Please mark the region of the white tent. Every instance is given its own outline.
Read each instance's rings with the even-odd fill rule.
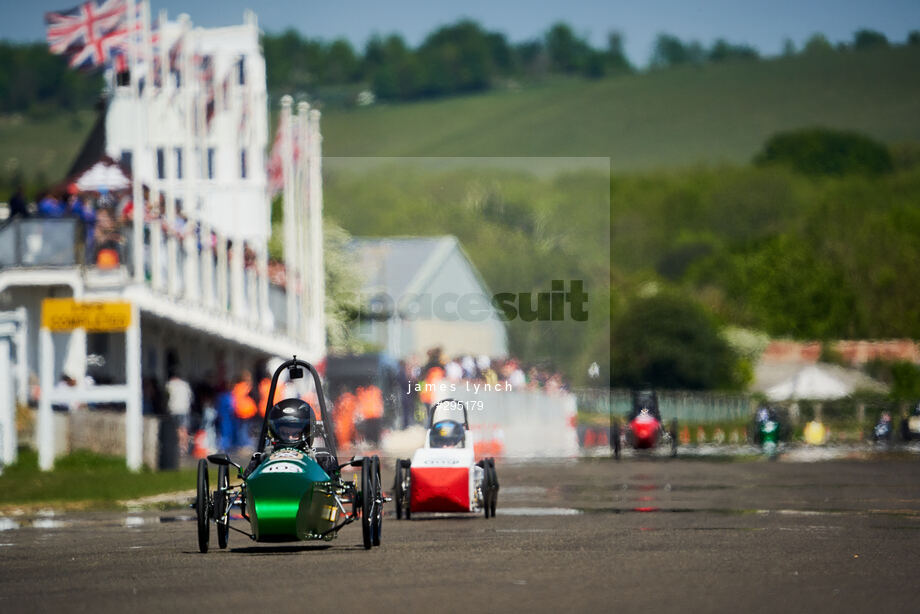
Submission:
[[[818,365],[808,365],[798,371],[791,377],[767,389],[766,394],[772,401],[780,401],[802,399],[827,400],[842,398],[849,395],[855,390],[855,386],[847,382],[841,377],[836,376],[833,372]]]
[[[116,191],[131,188],[131,181],[125,174],[119,165],[115,163],[107,163],[104,161],[99,161],[90,168],[81,174],[75,181],[78,189],[82,192]]]

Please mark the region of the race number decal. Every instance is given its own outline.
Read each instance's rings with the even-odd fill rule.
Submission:
[[[298,460],[302,460],[304,457],[303,453],[296,450],[288,449],[283,449],[272,453],[270,457],[271,460],[291,459]]]
[[[294,463],[284,462],[275,462],[267,465],[263,471],[263,473],[303,473],[303,469]]]

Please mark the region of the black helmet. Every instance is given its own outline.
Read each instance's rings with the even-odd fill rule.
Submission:
[[[430,447],[435,448],[462,446],[464,442],[464,426],[455,420],[442,420],[433,424],[430,435]]]
[[[293,398],[283,400],[276,404],[270,409],[268,417],[269,432],[273,442],[282,445],[312,445],[314,430],[314,415],[311,406],[301,399]]]

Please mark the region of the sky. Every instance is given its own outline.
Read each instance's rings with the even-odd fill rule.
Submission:
[[[166,8],[171,19],[183,12],[190,14],[193,24],[208,27],[241,23],[245,8],[254,8],[264,32],[279,32],[291,26],[306,36],[330,40],[343,36],[360,50],[372,34],[399,33],[414,46],[436,27],[470,17],[488,29],[502,32],[514,43],[540,36],[553,23],[563,20],[598,47],[605,46],[608,32],[616,29],[625,35],[626,53],[635,64],[646,65],[656,36],[663,31],[687,40],[697,40],[707,45],[720,36],[734,43],[749,43],[766,55],[779,54],[787,37],[799,46],[815,32],[820,32],[833,42],[849,40],[860,27],[878,30],[894,41],[903,41],[911,30],[920,30],[920,0],[465,0],[461,1],[433,0],[257,0],[152,0],[152,14]],[[75,6],[78,0],[0,0],[0,38],[20,42],[44,39],[43,13]]]

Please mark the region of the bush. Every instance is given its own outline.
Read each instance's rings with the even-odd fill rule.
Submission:
[[[856,173],[875,175],[893,171],[893,163],[891,155],[886,146],[866,136],[851,132],[839,131],[822,128],[812,128],[776,134],[767,141],[762,152],[755,157],[755,163],[761,165],[777,164],[787,166],[798,172],[810,175],[844,175]]]
[[[877,359],[867,363],[865,367],[866,372],[871,376],[891,386],[889,397],[895,400],[915,401],[920,398],[920,366],[907,361],[889,361]]]
[[[635,300],[613,325],[612,378],[616,384],[629,387],[651,386],[657,388],[702,390],[707,389],[730,389],[739,387],[742,382],[738,381],[737,357],[720,335],[713,321],[703,308],[688,298],[677,294],[663,293],[652,297]]]

